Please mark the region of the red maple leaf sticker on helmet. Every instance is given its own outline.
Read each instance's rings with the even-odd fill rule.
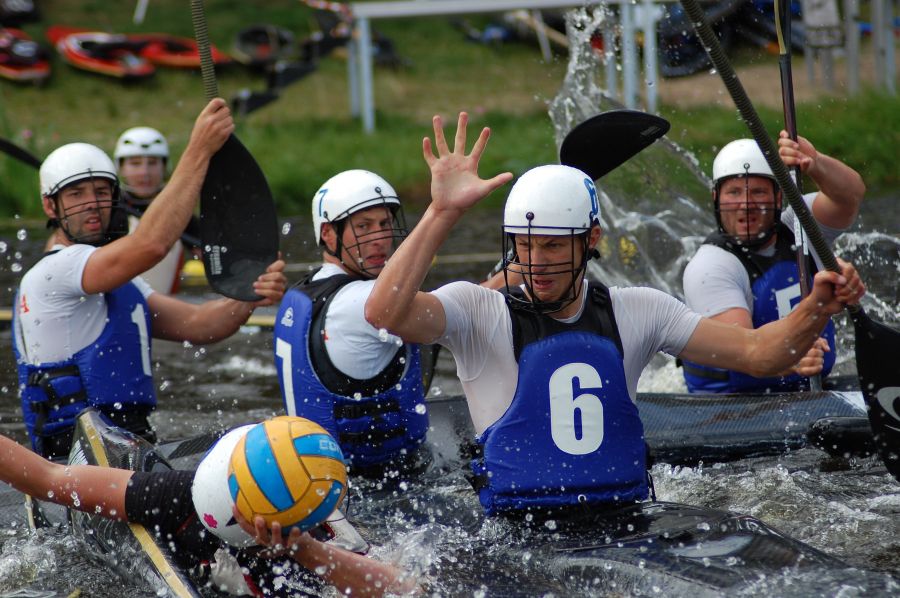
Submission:
[[[209,513],[205,513],[203,516],[204,521],[208,527],[213,528],[218,528],[218,523],[213,515]]]

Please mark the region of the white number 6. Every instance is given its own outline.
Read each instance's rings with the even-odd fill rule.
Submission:
[[[574,381],[578,380],[578,386],[580,390],[598,389],[603,387],[602,380],[594,368],[584,363],[572,363],[557,369],[550,378],[549,389],[552,440],[559,449],[569,454],[580,455],[591,453],[599,448],[604,437],[603,406],[597,395],[584,392],[574,397]],[[576,433],[576,415],[580,415],[580,437]]]

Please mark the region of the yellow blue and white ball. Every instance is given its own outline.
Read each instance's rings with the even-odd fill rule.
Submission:
[[[231,457],[228,475],[228,485],[231,496],[239,512],[250,522],[257,515],[262,516],[269,526],[277,521],[285,531],[295,526],[305,531],[322,523],[339,505],[346,494],[347,484],[346,466],[339,445],[325,429],[310,420],[293,416],[280,416],[258,424],[248,431],[236,445]]]

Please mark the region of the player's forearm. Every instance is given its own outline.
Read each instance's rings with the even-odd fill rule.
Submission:
[[[813,301],[804,300],[787,317],[770,323],[752,331],[748,331],[752,337],[752,341],[749,345],[746,357],[743,361],[746,365],[743,371],[756,377],[765,377],[779,375],[788,371],[805,355],[816,341],[829,320],[830,314],[819,308]]]
[[[408,238],[403,241],[380,274],[366,303],[365,314],[367,321],[375,327],[395,331],[405,319],[413,299],[424,281],[435,255],[463,213],[458,211],[439,210],[430,205]]]
[[[830,200],[840,205],[857,209],[863,198],[866,188],[863,180],[860,174],[852,168],[840,161],[825,154],[819,153],[816,161],[815,168],[808,173],[816,184],[820,192],[824,193]]]
[[[177,337],[195,344],[209,344],[221,341],[233,335],[248,319],[253,312],[254,308],[253,304],[232,299],[223,298],[216,300],[208,301],[198,306],[189,320],[186,320]]]
[[[167,249],[173,245],[187,226],[194,211],[205,177],[211,156],[205,148],[189,145],[181,157],[171,178],[159,195],[150,205],[141,219],[140,225],[134,233],[144,235],[152,242],[159,243]]]
[[[389,564],[311,539],[304,540],[300,549],[294,553],[293,558],[300,564],[309,570],[318,572],[324,579],[333,585],[343,594],[354,596],[379,597],[387,593],[396,594],[407,593],[416,587],[412,579],[405,579],[401,570]]]
[[[53,463],[30,450],[0,435],[0,478],[17,490],[36,498],[79,510],[114,518],[124,518],[124,493],[133,471],[89,466],[69,466]]]

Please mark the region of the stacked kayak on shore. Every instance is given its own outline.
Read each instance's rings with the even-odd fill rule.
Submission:
[[[0,77],[17,82],[40,83],[48,78],[51,70],[48,58],[42,48],[23,31],[18,29],[0,27]]]
[[[200,69],[200,61],[196,43],[193,39],[158,33],[134,34],[117,34],[55,25],[48,28],[46,35],[65,62],[76,68],[124,80],[141,80],[154,75],[157,66]],[[224,64],[232,60],[214,47],[211,49],[214,62]]]

